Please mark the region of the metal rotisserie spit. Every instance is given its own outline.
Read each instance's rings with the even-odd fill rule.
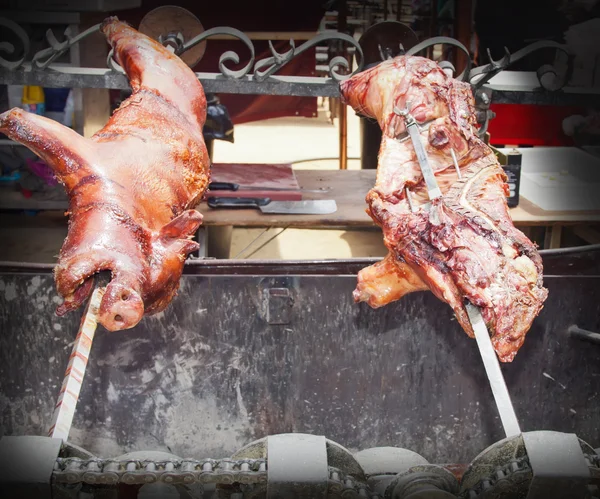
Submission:
[[[513,226],[506,204],[505,172],[482,138],[491,115],[485,83],[509,65],[539,49],[567,50],[555,42],[538,42],[476,69],[469,64],[456,78],[452,64],[416,56],[435,45],[446,44],[470,54],[462,43],[442,36],[419,42],[396,58],[375,38],[381,62],[363,71],[362,47],[348,34],[322,34],[286,52],[255,61],[254,45],[245,34],[225,26],[205,31],[194,16],[180,10],[192,33],[154,11],[152,37],[114,17],[60,42],[49,32],[49,48],[34,54],[32,61],[0,59],[0,82],[133,88],[99,133],[84,139],[64,126],[16,108],[0,115],[0,130],[46,160],[69,197],[70,230],[55,267],[0,262],[0,432],[0,492],[7,497],[90,498],[323,498],[327,497],[508,499],[589,498],[600,495],[600,404],[597,391],[600,246],[537,253],[537,247]],[[389,255],[383,260],[282,261],[186,260],[200,245],[192,240],[203,218],[196,208],[210,184],[210,150],[206,143],[206,91],[336,96],[380,125],[383,136],[376,184],[367,196],[368,214],[382,230]],[[295,56],[321,43],[334,41],[352,44],[361,60],[353,74],[346,58],[334,57],[329,64],[330,78],[279,78],[271,76]],[[216,33],[239,39],[251,52],[251,62],[236,71],[224,63],[240,62],[231,50],[219,57],[220,74],[197,74],[182,56]],[[81,39],[99,31],[110,45],[109,70],[77,68],[69,76],[51,63]],[[544,90],[560,90],[566,75],[541,67],[537,77]],[[0,20],[20,38],[27,54],[29,38],[13,21]],[[263,211],[282,210],[277,201],[251,204]],[[337,209],[332,199],[323,209],[329,214]],[[209,197],[211,209],[225,202]],[[110,271],[107,283],[96,276]],[[227,203],[247,207],[248,200]]]
[[[100,328],[96,333],[68,440],[24,436],[47,434],[80,314],[56,318],[52,305],[58,301],[49,266],[3,264],[0,273],[2,433],[0,457],[18,470],[16,481],[48,467],[47,497],[77,497],[82,490],[100,497],[133,497],[131,492],[180,497],[268,497],[285,497],[289,481],[306,484],[305,497],[371,496],[403,498],[440,491],[436,497],[533,497],[535,485],[546,491],[558,482],[539,470],[558,465],[575,491],[598,479],[599,463],[593,447],[600,443],[600,419],[598,341],[600,247],[542,252],[550,297],[516,360],[502,368],[523,433],[506,439],[475,341],[466,337],[447,307],[430,293],[415,293],[378,311],[351,301],[356,272],[371,260],[305,262],[227,261],[192,261],[186,265],[180,294],[161,315],[146,317],[134,330],[112,333]]]

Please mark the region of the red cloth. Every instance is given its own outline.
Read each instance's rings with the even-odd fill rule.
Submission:
[[[205,30],[219,26],[233,27],[244,32],[251,31],[316,31],[325,12],[322,0],[305,0],[294,9],[290,3],[277,0],[264,0],[250,3],[246,0],[229,0],[225,2],[200,3],[194,0],[179,0],[177,4],[193,13],[201,22]],[[218,94],[221,101],[227,108],[234,124],[279,117],[293,116],[314,117],[317,113],[317,99],[312,97],[224,94]],[[240,64],[236,66],[228,65],[231,69],[240,69],[248,62],[249,52],[242,42],[226,40],[214,40],[208,39],[206,51],[203,58],[194,70],[198,72],[219,72],[218,63],[221,54],[229,49],[234,51],[240,56]],[[296,57],[276,74],[280,75],[315,76],[315,50],[311,49]],[[137,27],[145,14],[165,3],[159,0],[144,0],[141,8],[116,12],[118,17]],[[255,61],[270,56],[267,41],[253,41],[255,48]],[[272,44],[280,54],[290,49],[288,41],[282,41]],[[300,46],[305,41],[296,41],[296,47]]]
[[[292,116],[315,117],[317,113],[317,99],[305,97],[260,95],[219,94],[219,98],[230,114],[232,121],[236,124],[278,117]],[[233,69],[242,69],[248,62],[249,51],[242,42],[209,39],[204,57],[194,69],[198,72],[220,73],[218,64],[221,54],[229,50],[235,51],[240,57],[240,64],[236,65],[226,63],[227,67]],[[311,49],[296,57],[278,71],[275,75],[315,76],[315,50]],[[255,61],[271,56],[267,41],[254,41],[254,45],[256,54]],[[288,41],[273,42],[275,50],[279,53],[283,53],[289,50],[290,46]],[[298,41],[296,47],[303,43]]]
[[[575,107],[533,105],[494,104],[489,107],[497,116],[489,122],[490,144],[495,145],[503,145],[508,144],[512,145],[551,146],[568,146],[573,144],[573,140],[562,132],[562,122],[566,117],[576,114],[585,114],[585,110]]]

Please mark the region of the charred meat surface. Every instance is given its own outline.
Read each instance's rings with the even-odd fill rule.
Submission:
[[[383,306],[411,292],[427,289],[452,307],[459,323],[471,338],[473,333],[464,305],[466,299],[480,308],[500,361],[511,362],[524,341],[525,336],[547,297],[547,290],[543,287],[542,262],[535,246],[524,234],[514,227],[508,211],[506,177],[492,150],[477,137],[475,127],[474,99],[469,85],[447,76],[436,63],[426,58],[400,56],[353,76],[341,84],[342,99],[361,115],[378,121],[382,131],[376,185],[367,195],[368,213],[382,229],[389,254],[383,261],[360,271],[354,297],[357,302],[366,302],[373,307]],[[421,139],[443,196],[429,203],[426,185],[403,119],[395,110],[408,110],[420,126]],[[458,168],[454,164],[452,152],[457,160]]]
[[[203,217],[193,207],[199,202],[209,182],[209,158],[202,134],[206,113],[206,101],[203,88],[190,68],[160,44],[113,17],[103,22],[101,30],[114,51],[114,56],[128,76],[133,93],[114,113],[105,127],[88,139],[52,120],[15,108],[0,115],[0,131],[33,151],[52,168],[57,179],[64,185],[69,197],[69,231],[60,253],[55,275],[57,290],[64,300],[56,312],[60,315],[77,308],[89,297],[93,287],[93,274],[108,269],[112,275],[101,303],[99,321],[108,330],[115,331],[134,327],[144,315],[163,311],[177,292],[185,258],[199,246],[191,240]]]

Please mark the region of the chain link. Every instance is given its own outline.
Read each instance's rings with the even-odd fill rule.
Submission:
[[[127,460],[119,461],[112,459],[104,459],[58,458],[53,472],[53,479],[55,483],[71,484],[83,483],[88,484],[143,484],[159,482],[170,484],[216,483],[225,485],[235,483],[255,484],[266,483],[267,475],[265,459],[214,459],[192,460],[188,459],[159,461],[145,460]]]
[[[240,484],[250,486],[267,485],[267,461],[263,459],[214,459],[192,460],[188,459],[159,461],[143,460],[121,460],[93,458],[88,459],[74,458],[58,458],[53,473],[53,481],[57,484],[115,485],[119,484],[140,485],[160,482],[173,485],[212,484],[223,485]],[[532,472],[527,456],[514,460],[482,479],[472,488],[462,492],[460,496],[464,499],[476,499],[502,480],[513,480],[519,476]],[[329,467],[328,492],[331,497],[382,499],[379,495],[370,490],[368,485],[334,467]],[[590,467],[600,469],[600,455],[585,455],[586,459]]]
[[[359,498],[382,499],[380,495],[370,490],[370,488],[365,484],[344,473],[340,470],[333,467],[329,467],[328,496],[334,497],[351,498]]]
[[[503,467],[499,467],[490,475],[481,479],[475,486],[462,492],[460,497],[464,499],[476,499],[498,483],[499,481],[503,480],[507,481],[512,479],[513,480],[520,475],[531,473],[531,468],[529,464],[529,460],[527,456],[521,458],[511,460],[508,464]]]
[[[475,486],[462,492],[460,497],[464,499],[476,499],[493,487],[501,480],[513,480],[520,475],[531,474],[532,470],[528,457],[525,456],[521,458],[513,460],[505,466],[497,468],[493,473],[486,477],[481,479]],[[590,468],[595,468],[600,469],[600,455],[596,455],[584,454],[587,463]]]
[[[240,484],[248,486],[267,485],[267,461],[263,459],[213,459],[193,460],[189,459],[157,461],[147,460],[122,460],[94,458],[85,459],[73,458],[57,458],[53,473],[53,483],[63,485],[115,485],[119,484],[140,485],[160,482],[173,485],[211,484],[222,485]],[[382,499],[379,495],[372,492],[366,484],[336,468],[329,466],[328,492],[330,496],[352,499],[357,498]]]

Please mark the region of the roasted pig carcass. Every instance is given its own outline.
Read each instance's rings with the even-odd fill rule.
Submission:
[[[389,254],[384,260],[360,271],[354,299],[377,308],[399,299],[407,293],[428,289],[453,308],[456,318],[469,336],[474,336],[465,307],[467,301],[480,308],[500,360],[504,362],[512,361],[533,321],[540,311],[547,296],[542,280],[542,262],[534,244],[514,227],[508,211],[506,177],[492,150],[476,136],[474,102],[470,86],[450,77],[433,61],[420,57],[399,56],[349,78],[341,84],[342,99],[361,115],[378,121],[382,131],[376,185],[367,195],[368,213],[382,229]],[[419,125],[421,141],[443,197],[430,199],[413,143],[407,133],[404,113],[410,114]]]
[[[114,113],[105,127],[88,139],[52,120],[14,108],[0,115],[0,131],[33,151],[52,168],[57,179],[64,185],[69,197],[69,230],[55,269],[55,280],[58,292],[65,299],[56,312],[61,315],[80,306],[92,291],[95,272],[110,270],[113,278],[107,286],[99,311],[99,322],[110,331],[134,327],[144,315],[163,311],[177,291],[185,259],[199,246],[191,239],[202,221],[200,213],[192,208],[199,202],[209,182],[209,158],[202,133],[206,115],[206,101],[202,86],[190,68],[160,44],[113,17],[102,22],[101,30],[114,50],[114,56],[129,78],[133,93]]]

